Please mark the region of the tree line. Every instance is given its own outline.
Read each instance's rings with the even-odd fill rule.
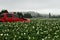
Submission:
[[[17,17],[28,18],[41,18],[39,17],[44,18],[60,18],[60,15],[54,16],[56,15],[51,15],[51,13],[50,13],[48,14],[50,15],[46,16],[36,13],[37,15],[36,16],[32,16],[31,13],[28,12],[24,13],[24,16],[22,12],[12,12],[17,15],[19,16]],[[0,15],[4,13],[10,13],[6,10],[1,10]]]
[[[49,18],[60,18],[60,15],[51,15],[51,13],[49,13]]]
[[[26,18],[32,18],[31,14],[29,13],[27,13],[23,15],[22,12],[12,12],[17,15],[19,16],[17,17]],[[6,10],[2,10],[0,13],[0,15],[4,13],[10,13]]]

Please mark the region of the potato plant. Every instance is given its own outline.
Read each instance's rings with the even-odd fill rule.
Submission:
[[[60,40],[60,20],[56,19],[32,19],[30,23],[23,22],[25,23],[19,22],[9,22],[11,23],[7,22],[0,22],[0,39],[3,40]]]

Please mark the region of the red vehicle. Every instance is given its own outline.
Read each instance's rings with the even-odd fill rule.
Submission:
[[[17,15],[6,13],[4,13],[0,15],[0,22],[30,22],[30,19],[21,18],[17,17]]]

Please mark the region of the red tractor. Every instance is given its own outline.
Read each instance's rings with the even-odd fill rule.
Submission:
[[[0,15],[0,22],[30,22],[30,19],[24,18],[19,18],[18,15],[6,13],[4,13]]]

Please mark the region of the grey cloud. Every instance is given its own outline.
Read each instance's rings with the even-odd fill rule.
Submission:
[[[10,10],[10,9],[13,10],[17,10],[24,9],[22,10],[27,9],[60,9],[60,0],[0,0],[0,9],[4,9],[3,8]]]

